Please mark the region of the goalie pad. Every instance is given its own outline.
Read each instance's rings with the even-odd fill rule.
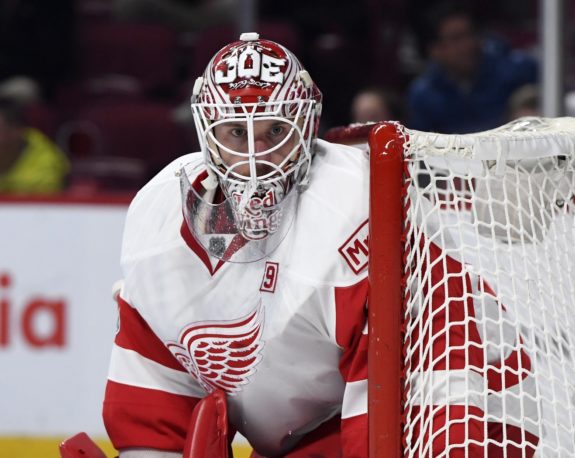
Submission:
[[[194,409],[188,430],[183,458],[203,458],[207,457],[216,458],[229,458],[233,455],[229,452],[227,404],[225,394],[222,390],[216,390],[198,403]]]
[[[59,446],[60,454],[61,458],[106,458],[106,456],[103,452],[90,438],[86,433],[81,432],[62,442]]]

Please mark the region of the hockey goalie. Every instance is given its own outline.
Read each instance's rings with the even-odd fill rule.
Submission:
[[[104,420],[110,438],[122,458],[228,457],[235,432],[243,434],[253,448],[253,457],[305,458],[309,456],[367,458],[367,300],[369,161],[365,151],[317,139],[322,94],[295,56],[281,45],[248,33],[216,53],[193,88],[192,108],[202,150],[172,162],[137,194],[128,211],[122,250],[124,282],[118,296],[119,325],[112,354],[104,404]],[[532,456],[538,440],[536,434],[517,434],[512,423],[493,422],[490,415],[497,409],[537,420],[528,402],[513,403],[513,393],[531,392],[530,361],[517,330],[476,325],[479,314],[494,320],[508,312],[488,283],[469,269],[461,259],[449,255],[448,245],[429,234],[424,240],[426,255],[412,266],[428,274],[429,281],[409,286],[423,290],[426,300],[415,305],[420,318],[413,333],[418,338],[405,344],[413,370],[406,392],[406,416],[419,424],[404,439],[418,448],[411,456]],[[507,342],[504,353],[491,348],[489,342]]]

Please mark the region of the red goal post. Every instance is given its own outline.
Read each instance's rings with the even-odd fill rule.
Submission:
[[[429,456],[514,457],[575,456],[575,120],[571,118],[522,118],[496,130],[466,135],[445,135],[412,131],[395,122],[335,129],[326,134],[327,140],[369,147],[371,164],[369,299],[369,457]]]
[[[403,154],[405,141],[398,126],[391,124],[381,124],[370,131],[369,141],[370,149],[370,197],[370,204],[369,243],[370,249],[369,280],[370,286],[368,323],[369,339],[368,374],[368,401],[369,447],[370,457],[382,457],[397,458],[401,456],[402,389],[401,385],[403,364],[401,360],[403,343],[401,328],[402,324],[403,294],[402,286],[403,226],[404,165]],[[393,307],[385,307],[384,304],[397,304]],[[370,306],[377,303],[384,306]]]

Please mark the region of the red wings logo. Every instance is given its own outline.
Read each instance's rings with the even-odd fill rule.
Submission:
[[[211,392],[219,388],[230,394],[238,393],[243,386],[249,382],[249,378],[255,371],[255,366],[260,362],[263,345],[261,338],[263,327],[263,309],[261,303],[254,311],[247,316],[231,322],[219,322],[211,321],[190,325],[181,332],[178,342],[170,342],[166,344],[168,348],[176,358],[198,381],[207,392]]]

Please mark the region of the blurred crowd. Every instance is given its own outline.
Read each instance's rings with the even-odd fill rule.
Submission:
[[[62,190],[86,194],[105,191],[135,191],[170,161],[183,154],[197,150],[198,144],[188,105],[193,82],[219,47],[239,37],[239,19],[248,2],[237,0],[33,0],[4,0],[0,5],[0,193],[48,193]],[[279,2],[261,1],[255,3],[256,30],[262,37],[280,42],[298,55],[325,95],[320,136],[333,126],[392,119],[404,122],[409,128],[448,133],[465,133],[493,128],[515,117],[538,114],[538,27],[540,14],[537,0],[494,2],[487,8],[484,1],[362,0],[353,3],[322,0]],[[567,86],[574,86],[568,67]]]

